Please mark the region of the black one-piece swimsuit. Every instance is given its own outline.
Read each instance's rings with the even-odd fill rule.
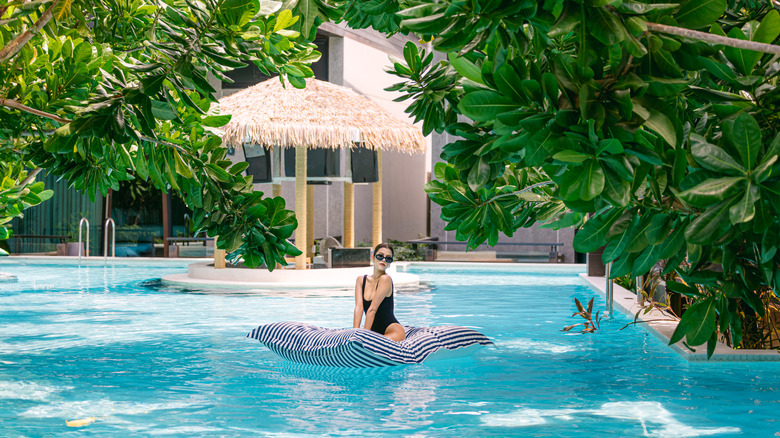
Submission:
[[[372,325],[371,330],[380,334],[384,335],[388,326],[394,323],[399,323],[394,314],[393,292],[392,279],[391,280],[391,295],[383,299],[378,308]],[[367,276],[365,274],[364,277],[362,287],[362,296],[364,313],[368,310],[372,302],[371,300],[366,300],[364,295]],[[378,289],[378,281],[376,286]]]

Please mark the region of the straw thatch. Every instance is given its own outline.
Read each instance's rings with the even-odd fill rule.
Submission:
[[[356,140],[362,141],[364,146],[372,149],[393,150],[411,153],[425,153],[424,137],[418,128],[399,119],[370,100],[345,87],[310,78],[305,89],[297,89],[288,84],[285,89],[278,78],[273,78],[220,99],[221,114],[233,114],[230,123],[223,127],[223,143],[236,145],[252,143],[270,147],[276,146],[285,147],[305,146],[311,148],[350,148]]]

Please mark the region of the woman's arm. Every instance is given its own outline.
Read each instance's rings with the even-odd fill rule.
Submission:
[[[363,292],[361,286],[361,278],[360,276],[356,278],[355,291],[355,304],[353,322],[353,328],[359,328],[362,319],[363,309],[363,303],[362,296]]]
[[[387,275],[383,275],[379,280],[379,284],[375,293],[374,294],[370,307],[366,311],[366,319],[364,328],[369,329],[372,327],[377,310],[381,303],[391,290],[392,285],[390,277]]]

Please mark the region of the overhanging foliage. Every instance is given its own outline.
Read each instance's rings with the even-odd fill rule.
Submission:
[[[253,191],[251,177],[241,176],[248,164],[227,161],[220,138],[210,130],[228,123],[229,116],[216,114],[211,107],[216,101],[209,76],[230,82],[225,72],[254,62],[265,73],[277,73],[295,87],[303,87],[312,73],[308,65],[321,55],[300,36],[300,30],[311,37],[319,10],[308,10],[304,26],[297,15],[306,6],[265,0],[233,0],[175,1],[53,0],[33,1],[17,0],[0,5],[0,131],[0,172],[4,176],[0,198],[0,239],[9,236],[8,221],[23,214],[23,210],[52,195],[27,177],[27,169],[43,170],[66,179],[72,187],[93,196],[119,187],[119,182],[136,178],[151,180],[157,189],[175,191],[194,211],[195,227],[219,238],[217,246],[243,258],[250,268],[265,263],[271,269],[284,261],[284,254],[296,255],[299,251],[287,242],[298,223],[281,198],[264,198],[262,193]]]
[[[779,64],[775,55],[746,49],[757,47],[776,54],[780,30],[780,15],[772,2],[730,2],[723,0],[690,0],[662,3],[635,1],[531,1],[464,0],[447,2],[368,2],[392,17],[379,31],[414,32],[448,57],[438,62],[409,43],[403,60],[397,60],[390,72],[405,80],[391,88],[406,93],[399,100],[412,100],[407,112],[423,122],[426,132],[446,132],[460,138],[444,147],[435,180],[426,186],[431,199],[442,206],[442,218],[471,249],[483,242],[496,243],[500,231],[510,236],[519,228],[539,223],[549,227],[577,226],[574,249],[586,253],[605,246],[603,262],[613,262],[613,276],[642,275],[661,262],[665,273],[676,272],[681,282],[669,287],[693,300],[672,339],[673,343],[685,337],[689,345],[707,344],[711,355],[719,330],[739,345],[747,319],[766,316],[765,301],[780,289],[780,164],[780,137],[777,126]]]

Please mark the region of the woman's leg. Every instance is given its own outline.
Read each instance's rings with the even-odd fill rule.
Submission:
[[[405,340],[406,338],[405,332],[402,326],[398,323],[394,323],[389,325],[386,330],[384,335],[389,338],[395,341],[399,342]]]

